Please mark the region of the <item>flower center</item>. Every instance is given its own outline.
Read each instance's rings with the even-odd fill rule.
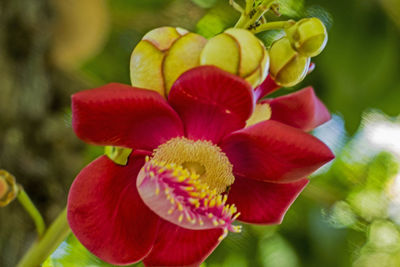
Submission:
[[[180,137],[172,139],[155,149],[152,158],[147,157],[146,162],[137,177],[137,186],[139,194],[146,205],[162,218],[183,228],[199,230],[203,229],[220,228],[224,229],[221,239],[225,237],[229,231],[240,232],[241,227],[233,225],[234,220],[239,216],[235,206],[227,204],[227,188],[235,181],[232,172],[232,166],[227,157],[220,148],[207,141],[195,141]]]
[[[208,141],[199,140],[195,141],[182,137],[174,138],[161,145],[156,149],[154,150],[153,159],[157,161],[164,162],[168,164],[172,163],[183,167],[192,173],[199,175],[202,182],[208,185],[211,189],[215,189],[218,194],[225,192],[228,187],[234,183],[234,177],[232,171],[232,166],[227,157],[218,146],[215,145]]]

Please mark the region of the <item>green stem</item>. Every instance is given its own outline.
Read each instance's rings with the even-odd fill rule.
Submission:
[[[45,231],[45,224],[43,218],[40,213],[27,194],[24,190],[22,186],[19,187],[19,192],[17,198],[20,203],[28,213],[33,220],[35,224],[36,228],[39,238],[41,238],[43,235]]]
[[[253,7],[254,1],[255,0],[246,0],[245,13],[248,14],[250,13]]]
[[[237,28],[241,28],[248,29],[252,26],[256,24],[256,23],[271,7],[275,2],[276,4],[276,0],[265,0],[256,7],[254,9],[252,5],[250,8],[250,11],[247,11],[248,7],[249,1],[246,1],[246,6],[245,13],[244,11],[235,26]]]
[[[271,22],[263,24],[252,30],[253,33],[259,33],[264,31],[280,29],[284,29],[289,26],[293,24],[292,21],[278,21],[274,22]]]
[[[70,229],[67,220],[67,213],[65,208],[55,220],[48,229],[42,238],[38,242],[34,243],[30,249],[27,253],[18,264],[17,267],[37,267],[41,265],[51,254],[68,235],[70,233]]]

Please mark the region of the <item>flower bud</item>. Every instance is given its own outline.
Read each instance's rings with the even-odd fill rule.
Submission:
[[[325,48],[328,38],[326,27],[324,25],[318,18],[306,18],[299,21],[286,29],[286,34],[293,48],[300,53],[305,56],[314,57],[321,53],[324,48]]]
[[[171,87],[175,81],[183,72],[199,65],[200,58],[200,53],[207,41],[204,37],[194,33],[190,33],[184,29],[168,27],[159,27],[147,33],[133,50],[130,62],[130,73],[132,86],[153,90],[158,92],[165,97],[167,97]]]
[[[293,49],[287,37],[283,37],[273,43],[269,51],[270,57],[270,73],[275,82],[276,83],[281,86],[288,87],[293,86],[297,84],[303,80],[307,74],[310,63],[310,58],[302,55]]]
[[[4,170],[0,170],[0,207],[3,207],[7,205],[17,197],[19,190],[18,191],[18,186],[15,179],[11,174]]]
[[[127,165],[129,157],[132,152],[132,149],[119,147],[111,146],[106,146],[105,149],[105,155],[116,164],[124,166]]]
[[[268,53],[261,41],[249,31],[242,29],[229,29],[222,33],[217,35],[208,41],[201,54],[201,65],[214,65],[222,69],[245,79],[254,87],[260,84],[266,77],[268,73],[269,59]]]

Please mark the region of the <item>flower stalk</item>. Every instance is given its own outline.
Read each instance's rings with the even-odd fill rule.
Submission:
[[[256,28],[258,25],[259,20],[262,18],[265,13],[275,5],[276,5],[276,0],[265,0],[261,1],[258,5],[254,0],[246,0],[246,6],[244,12],[242,12],[241,16],[235,26],[235,28],[239,28],[250,29]]]
[[[261,25],[250,30],[255,34],[257,33],[264,32],[262,31],[275,30],[284,29],[294,24],[295,22],[292,20],[288,20],[290,21],[279,21],[269,22]]]
[[[34,222],[39,239],[42,237],[46,229],[45,224],[45,223],[42,216],[25,191],[22,186],[19,186],[19,192],[17,198],[20,203],[30,216]]]
[[[65,208],[51,225],[40,240],[34,244],[21,260],[16,267],[25,267],[40,266],[68,235],[71,231],[67,221],[67,213]]]

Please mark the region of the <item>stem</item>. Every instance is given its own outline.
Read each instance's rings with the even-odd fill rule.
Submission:
[[[264,24],[263,24],[252,30],[253,33],[259,33],[265,31],[272,30],[283,29],[287,27],[288,26],[292,25],[292,22],[290,21],[277,21],[275,22],[271,22]]]
[[[67,220],[67,213],[65,208],[59,215],[56,219],[48,229],[42,239],[35,243],[33,245],[27,253],[18,264],[17,267],[36,267],[40,266],[59,245],[67,236],[71,232]]]
[[[245,12],[244,11],[242,7],[233,0],[229,0],[229,3],[233,8],[241,13]]]
[[[245,13],[248,14],[250,13],[253,7],[254,1],[255,0],[246,0]]]
[[[19,186],[19,190],[18,197],[17,195],[18,200],[33,220],[35,224],[36,228],[39,237],[40,239],[43,235],[45,231],[45,224],[43,218],[40,213],[27,194],[24,190],[22,186]]]
[[[247,12],[249,1],[247,0],[246,3],[246,12],[243,12],[241,16],[235,26],[236,28],[240,28],[249,29],[253,25],[269,10],[274,3],[276,3],[276,0],[265,0],[260,4],[256,7],[250,7],[250,11]]]

